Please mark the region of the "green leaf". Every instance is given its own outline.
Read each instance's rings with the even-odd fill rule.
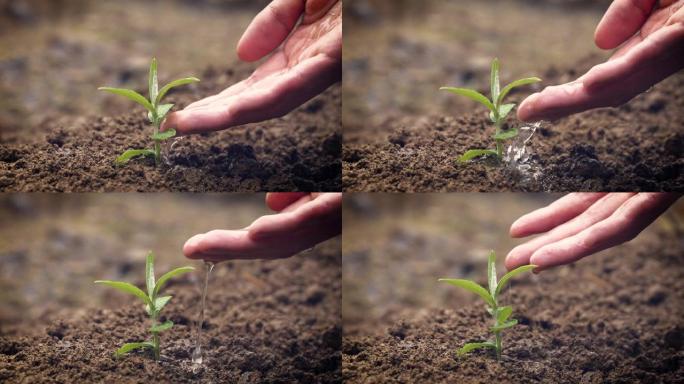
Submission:
[[[153,116],[152,112],[148,111],[147,115],[148,119],[151,122],[149,123],[153,123],[155,122],[154,115]]]
[[[104,280],[98,280],[94,282],[97,284],[104,284],[117,289],[124,292],[132,294],[138,297],[143,300],[147,305],[151,304],[151,300],[142,290],[135,286],[129,283],[125,282],[114,281]]]
[[[494,58],[491,65],[491,77],[490,81],[491,85],[491,100],[494,101],[498,100],[499,93],[500,89],[499,72],[499,62],[497,58]]]
[[[157,96],[155,101],[155,105],[159,105],[160,102],[169,90],[175,87],[201,81],[195,77],[189,77],[175,80],[166,85],[162,88]]]
[[[497,317],[497,321],[498,323],[502,323],[506,321],[510,316],[512,313],[512,307],[510,306],[503,306],[505,307],[500,307],[498,310]]]
[[[154,266],[154,254],[150,250],[146,257],[146,267],[145,271],[146,279],[146,283],[148,294],[151,300],[154,300],[155,297],[154,292],[155,285]]]
[[[477,349],[488,348],[496,349],[496,345],[492,342],[488,341],[486,342],[468,343],[463,346],[462,348],[457,351],[457,356],[461,356],[470,352]]]
[[[194,267],[187,266],[185,267],[180,267],[168,272],[159,278],[155,287],[154,296],[158,295],[159,292],[162,286],[171,278],[178,275],[189,272],[194,270]]]
[[[514,81],[504,87],[498,97],[497,101],[497,105],[501,105],[501,104],[505,97],[512,89],[517,87],[534,83],[542,81],[537,77],[531,77],[529,78],[525,78]]]
[[[447,91],[459,95],[464,96],[482,104],[487,107],[490,111],[494,111],[495,108],[491,101],[485,96],[478,92],[477,91],[465,88],[445,87],[441,87],[440,90]]]
[[[507,140],[517,136],[518,132],[517,128],[512,128],[511,130],[505,131],[500,132],[492,137],[496,140]]]
[[[513,103],[509,103],[511,104],[504,104],[499,106],[499,119],[503,121],[515,106],[517,104]]]
[[[161,312],[162,309],[168,302],[172,297],[173,296],[161,296],[163,297],[156,298],[154,302],[155,302],[155,309],[157,313]]]
[[[175,104],[169,103],[171,104],[163,104],[158,106],[157,109],[157,118],[162,121],[169,111],[174,105]]]
[[[140,156],[155,156],[155,152],[153,150],[143,149],[136,149],[138,150],[129,149],[122,154],[114,160],[118,164],[124,164],[131,160],[132,158]]]
[[[149,111],[154,111],[153,105],[144,97],[135,91],[127,89],[107,87],[99,87],[98,90],[104,91],[123,96],[142,105]]]
[[[153,58],[150,66],[149,77],[149,100],[154,102],[154,107],[156,107],[157,103],[156,99],[158,94],[158,87],[157,66],[157,62],[156,58]]]
[[[498,153],[494,150],[480,149],[477,149],[473,150],[469,150],[457,159],[458,162],[466,162],[476,157],[488,155],[491,155],[498,156]]]
[[[151,138],[157,141],[161,141],[166,140],[175,136],[176,134],[176,130],[174,129],[170,129],[168,130],[163,132],[159,132],[151,136],[153,137]]]
[[[485,300],[489,306],[493,307],[495,306],[495,302],[493,298],[490,294],[485,288],[474,282],[469,280],[459,279],[451,279],[443,278],[438,280],[438,281],[447,283],[455,286],[460,287],[477,294]]]
[[[500,325],[491,327],[491,331],[493,332],[497,332],[502,330],[508,328],[515,326],[518,322],[516,319],[512,319]]]
[[[496,256],[493,250],[488,254],[488,281],[489,293],[493,296],[496,290],[497,285],[496,264]]]
[[[151,342],[147,341],[146,342],[142,342],[128,343],[125,344],[116,351],[115,354],[117,357],[132,351],[136,349],[143,349],[148,348],[153,349],[155,345]]]
[[[161,332],[169,329],[173,326],[173,322],[169,320],[161,324],[158,324],[150,328],[150,332],[155,333]]]
[[[517,268],[509,272],[503,276],[500,280],[494,296],[497,297],[506,284],[511,278],[520,273],[532,270],[538,266],[535,265],[526,265]]]

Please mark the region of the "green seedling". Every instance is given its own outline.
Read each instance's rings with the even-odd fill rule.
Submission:
[[[499,299],[500,294],[507,282],[516,275],[536,268],[536,265],[527,265],[519,267],[507,273],[497,283],[496,268],[496,256],[494,251],[491,251],[488,257],[488,290],[475,282],[468,280],[443,278],[438,280],[455,286],[460,287],[477,294],[489,305],[487,310],[494,320],[494,324],[490,329],[494,336],[494,341],[489,341],[470,343],[465,344],[457,353],[460,356],[477,349],[488,348],[494,349],[496,353],[497,359],[501,357],[502,343],[501,332],[505,329],[515,326],[518,320],[510,318],[512,311],[512,306],[500,306]]]
[[[499,63],[497,58],[492,61],[491,68],[491,100],[484,95],[472,89],[451,87],[441,87],[440,90],[444,90],[459,95],[463,96],[480,103],[489,109],[489,117],[495,127],[495,133],[493,137],[496,143],[496,149],[470,149],[457,159],[460,162],[466,162],[477,157],[490,155],[494,156],[500,161],[503,156],[503,142],[518,136],[518,131],[516,127],[503,132],[503,125],[507,116],[515,108],[515,103],[503,104],[504,99],[513,88],[534,83],[541,81],[539,77],[532,77],[520,79],[512,82],[501,89],[499,79]]]
[[[146,258],[146,283],[147,293],[132,284],[125,282],[102,280],[95,281],[96,284],[103,284],[134,295],[143,301],[145,305],[145,309],[151,320],[151,326],[149,330],[152,336],[151,340],[141,342],[127,343],[122,346],[115,352],[115,356],[119,357],[134,350],[141,349],[152,349],[155,360],[159,360],[160,354],[160,333],[169,329],[174,325],[169,319],[163,323],[158,323],[158,318],[161,311],[173,296],[159,296],[160,290],[170,278],[192,271],[193,267],[187,266],[174,269],[161,276],[159,280],[155,282],[154,269],[154,256],[152,252],[149,252]]]
[[[158,88],[157,67],[157,60],[153,57],[149,72],[149,100],[134,90],[118,88],[104,87],[97,88],[100,90],[123,96],[140,104],[148,110],[148,118],[154,127],[154,132],[151,137],[154,142],[153,149],[129,149],[115,159],[117,164],[124,164],[133,158],[141,156],[144,157],[149,156],[154,157],[156,165],[159,165],[161,161],[161,142],[176,136],[176,132],[173,128],[164,132],[159,132],[161,124],[174,104],[160,104],[162,99],[172,88],[200,81],[198,78],[192,77],[183,78],[172,81],[160,89]]]

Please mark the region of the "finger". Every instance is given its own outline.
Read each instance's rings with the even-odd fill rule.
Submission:
[[[536,210],[521,217],[512,224],[510,230],[510,235],[515,238],[524,237],[539,233],[546,232],[571,219],[583,212],[595,202],[607,193],[571,193],[566,195],[547,206]]]
[[[266,194],[266,203],[269,208],[274,211],[279,212],[283,210],[295,202],[299,200],[303,197],[310,194],[306,192],[272,192]]]
[[[641,193],[632,197],[627,201],[609,217],[597,223],[575,235],[545,246],[537,250],[530,258],[530,263],[540,266],[536,271],[543,270],[555,266],[571,263],[589,255],[631,240],[659,216],[679,198],[679,194],[659,193]]]
[[[254,258],[259,255],[255,251],[257,248],[255,242],[250,239],[246,230],[216,230],[205,233],[196,235],[187,240],[183,247],[183,252],[186,257],[193,259],[200,259],[218,261],[229,259],[247,259]]]
[[[542,92],[531,95],[522,102],[517,113],[519,119],[523,121],[552,120],[572,114],[594,108],[621,105],[658,82],[684,67],[684,24],[678,23],[664,27],[650,35],[623,56],[594,67],[577,81],[557,86],[546,87]]]
[[[263,10],[255,17],[246,30],[238,43],[237,52],[240,59],[249,62],[255,61],[260,59],[274,50],[286,39],[294,27],[304,11],[305,0],[274,0]]]
[[[605,93],[606,89],[614,88],[613,93],[620,91],[634,95],[646,89],[680,69],[684,66],[684,24],[679,23],[666,26],[654,32],[627,52],[618,58],[594,67],[586,74],[584,83],[588,91],[594,93]]]
[[[626,201],[634,195],[633,193],[611,193],[602,197],[591,205],[586,211],[573,219],[555,228],[551,231],[516,247],[510,251],[506,257],[505,263],[506,267],[510,270],[522,265],[530,264],[532,255],[539,249],[544,246],[576,234],[596,223],[608,217]]]
[[[271,259],[288,257],[312,247],[321,242],[339,234],[341,230],[341,194],[323,194],[292,212],[278,214],[261,217],[249,226],[247,230],[216,230],[194,236],[187,241],[183,248],[184,255],[189,258],[219,261],[234,259]]]
[[[311,237],[325,239],[341,232],[341,215],[342,193],[325,193],[299,207],[293,211],[272,215],[263,216],[250,225],[249,234],[253,239],[264,240],[273,239],[296,233],[309,233]]]
[[[600,48],[605,49],[612,49],[617,47],[635,34],[641,27],[645,23],[654,7],[656,0],[615,0],[611,4],[596,28],[594,37],[596,45]]]
[[[225,89],[219,93],[205,98],[192,103],[185,107],[184,110],[197,108],[204,107],[210,105],[214,103],[218,100],[237,94],[245,90],[250,84],[250,79],[245,79]]]
[[[341,66],[339,62],[324,55],[319,55],[304,61],[288,71],[276,77],[266,79],[241,93],[227,98],[218,100],[213,105],[175,112],[168,117],[164,129],[174,128],[181,135],[214,131],[225,129],[230,127],[280,117],[284,115],[320,93],[336,81],[341,74]]]

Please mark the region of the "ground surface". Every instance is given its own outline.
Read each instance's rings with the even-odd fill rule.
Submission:
[[[473,191],[684,190],[684,180],[681,144],[684,139],[684,74],[677,74],[621,108],[591,111],[552,122],[545,122],[528,143],[530,170],[523,172],[486,161],[458,164],[454,160],[468,149],[493,147],[491,126],[485,113],[474,102],[436,90],[443,85],[469,87],[488,94],[489,62],[497,55],[501,61],[503,82],[526,76],[540,76],[544,82],[511,94],[510,101],[519,102],[528,94],[545,86],[573,80],[589,68],[605,59],[606,55],[593,46],[592,33],[605,8],[603,3],[585,4],[551,1],[541,4],[524,1],[503,1],[470,3],[454,2],[430,2],[401,13],[375,5],[378,1],[348,1],[349,14],[345,37],[343,121],[345,129],[343,152],[343,187],[350,191]],[[506,15],[506,22],[499,23],[493,15]],[[509,128],[521,124],[509,117]],[[360,48],[373,44],[373,51]],[[422,17],[410,17],[419,12]]]
[[[123,98],[96,91],[96,87],[106,85],[135,89],[144,94],[149,62],[154,55],[159,59],[160,83],[182,76],[195,75],[203,81],[197,86],[180,88],[167,99],[180,108],[195,100],[212,95],[249,75],[255,66],[238,63],[234,47],[244,29],[264,3],[236,0],[201,1],[137,2],[63,1],[62,7],[50,7],[38,1],[9,1],[0,17],[9,31],[0,40],[0,96],[0,191],[267,191],[285,190],[324,191],[341,189],[341,93],[338,85],[286,117],[216,133],[186,138],[175,144],[163,166],[155,167],[152,161],[136,160],[123,167],[116,167],[113,160],[126,149],[151,147],[151,128],[140,108]],[[149,23],[146,18],[153,17],[164,23]]]
[[[117,361],[111,354],[121,343],[144,340],[146,324],[143,308],[126,295],[105,287],[94,287],[91,281],[102,278],[128,281],[143,286],[145,249],[154,249],[157,254],[157,273],[190,263],[178,252],[183,241],[191,234],[211,228],[244,227],[256,216],[266,213],[261,195],[199,196],[191,195],[161,196],[108,194],[67,196],[5,196],[1,203],[0,257],[3,261],[0,303],[0,382],[179,382],[337,382],[341,381],[340,244],[338,238],[317,246],[314,250],[286,260],[229,262],[218,265],[211,276],[203,337],[205,365],[201,372],[193,373],[190,362],[199,308],[199,283],[204,278],[200,272],[188,274],[168,285],[167,293],[175,296],[163,311],[163,318],[172,320],[176,325],[162,337],[162,362],[156,363],[143,353],[135,353]]]
[[[523,212],[549,201],[549,197],[511,195],[491,196],[487,199],[472,195],[449,196],[415,195],[408,197],[382,197],[355,196],[345,201],[345,230],[343,242],[343,316],[344,320],[343,375],[344,382],[462,382],[466,383],[565,382],[610,383],[633,382],[680,382],[683,373],[684,343],[684,300],[682,285],[684,255],[681,231],[682,202],[631,243],[591,257],[573,265],[534,275],[518,277],[504,295],[505,305],[513,305],[514,315],[522,323],[504,334],[504,354],[499,362],[486,352],[478,352],[461,359],[456,358],[455,350],[465,343],[486,339],[489,319],[483,304],[473,294],[435,282],[438,277],[469,278],[485,284],[486,249],[481,246],[490,245],[502,256],[512,245],[505,235],[506,222]],[[503,267],[499,259],[500,275]]]

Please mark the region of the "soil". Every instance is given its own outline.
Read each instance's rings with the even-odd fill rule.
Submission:
[[[286,117],[217,133],[197,135],[181,139],[167,155],[168,163],[156,168],[153,159],[134,160],[123,166],[117,166],[113,159],[128,148],[144,148],[150,145],[150,127],[142,113],[137,111],[118,117],[99,117],[65,124],[58,122],[46,124],[43,128],[44,136],[24,138],[8,134],[0,145],[0,191],[39,191],[62,192],[115,191],[327,191],[340,190],[341,169],[340,94],[339,86],[335,86]],[[181,107],[200,97],[215,93],[249,73],[248,67],[241,70],[207,70],[200,77],[203,83],[196,90],[170,96],[169,101]]]
[[[483,113],[471,113],[456,117],[431,116],[422,118],[408,117],[387,121],[383,129],[386,138],[372,143],[345,143],[343,152],[344,188],[350,191],[391,191],[395,192],[450,191],[684,191],[684,158],[682,152],[684,117],[684,74],[680,73],[654,87],[651,91],[616,109],[603,109],[586,112],[550,123],[545,121],[526,147],[532,154],[528,163],[535,170],[522,172],[518,169],[482,160],[463,164],[458,163],[454,160],[469,149],[492,147],[491,125]]]
[[[98,278],[113,278],[143,286],[144,244],[157,252],[157,274],[188,263],[179,253],[179,228],[174,225],[189,208],[198,218],[181,231],[194,231],[224,220],[234,225],[263,210],[263,196],[195,196],[163,195],[152,198],[149,194],[130,196],[106,194],[85,196],[45,195],[2,199],[3,234],[0,238],[3,266],[0,283],[3,288],[0,300],[0,381],[4,383],[35,382],[200,382],[341,383],[341,262],[339,237],[319,245],[311,251],[283,260],[225,262],[217,265],[210,278],[203,334],[204,368],[193,374],[191,363],[202,273],[190,273],[171,281],[165,291],[174,297],[164,309],[161,319],[174,321],[174,327],[161,336],[162,359],[157,363],[145,352],[136,352],[119,359],[113,357],[114,350],[124,343],[145,340],[148,324],[142,307],[127,295],[108,288],[93,288],[92,281]],[[105,218],[118,212],[128,219],[124,230]],[[160,239],[161,246],[152,248],[153,239]],[[168,233],[174,241],[163,240]],[[226,220],[225,210],[233,213]],[[24,241],[29,235],[34,241]]]
[[[214,94],[249,75],[256,66],[238,61],[235,45],[249,23],[268,2],[237,0],[167,1],[162,8],[158,2],[73,0],[48,5],[36,0],[0,1],[0,28],[9,30],[0,37],[0,169],[0,191],[52,191],[56,192],[119,191],[341,191],[341,93],[338,85],[283,118],[236,128],[223,132],[185,138],[173,146],[164,166],[155,167],[152,161],[136,159],[123,167],[115,167],[113,160],[127,148],[149,148],[152,128],[146,120],[145,112],[127,99],[97,91],[97,86],[106,85],[135,89],[145,95],[150,57],[158,57],[161,81],[192,75],[202,78],[201,84],[174,89],[168,99],[178,109],[200,98]],[[150,19],[164,20],[164,23],[149,23]]]
[[[374,207],[373,222],[381,222],[385,212],[401,212],[393,230],[375,239],[371,234],[349,246],[345,234],[343,257],[344,299],[343,378],[345,382],[398,382],[518,383],[523,382],[622,383],[641,382],[678,383],[684,376],[684,295],[683,291],[684,257],[681,229],[681,203],[674,211],[680,211],[677,220],[662,219],[630,243],[588,258],[575,264],[533,275],[517,277],[502,298],[520,324],[503,333],[503,356],[497,361],[490,351],[478,351],[461,358],[456,356],[456,350],[466,342],[481,341],[488,337],[489,316],[478,298],[454,287],[436,285],[435,278],[443,276],[469,278],[486,285],[484,266],[487,252],[479,249],[471,250],[468,239],[474,236],[465,229],[448,226],[445,217],[430,222],[420,215],[410,214],[412,208],[433,213],[446,206],[429,202],[437,197],[422,197],[415,202],[408,198],[390,208],[367,200],[365,205]],[[473,200],[473,207],[465,207],[459,220],[467,221],[468,214],[477,211],[488,218],[517,213],[514,201],[530,206],[530,201],[518,195],[492,197],[490,210],[483,210],[478,199]],[[359,232],[368,226],[360,215],[344,224],[351,229],[355,223]],[[451,203],[449,211],[459,208],[458,202],[470,200],[462,197],[438,198]],[[368,302],[375,310],[364,313],[349,302]],[[392,283],[392,299],[380,288],[388,281]],[[386,265],[390,272],[373,273],[376,265]],[[495,219],[486,227],[496,232],[498,225]],[[477,221],[463,227],[484,228]],[[477,261],[467,255],[482,253]],[[355,276],[349,271],[370,271]],[[403,221],[412,215],[414,225]],[[406,294],[418,290],[414,297]]]
[[[471,100],[436,90],[442,85],[473,88],[488,94],[489,82],[489,65],[493,57],[500,58],[502,82],[529,76],[541,76],[543,83],[520,88],[510,95],[510,101],[518,103],[531,93],[545,86],[574,80],[592,66],[605,60],[609,52],[601,52],[594,46],[592,33],[609,2],[595,2],[591,5],[568,2],[549,1],[530,3],[526,1],[503,1],[470,3],[450,2],[429,2],[412,8],[407,4],[399,8],[408,14],[386,9],[373,0],[356,0],[347,3],[350,27],[345,29],[343,124],[344,128],[343,161],[343,186],[346,191],[424,192],[431,191],[514,191],[655,190],[684,191],[684,180],[681,144],[684,139],[684,74],[678,73],[620,108],[595,110],[543,124],[528,144],[530,170],[523,172],[489,161],[476,161],[461,165],[454,160],[469,149],[493,147],[491,124],[485,112]],[[492,15],[506,14],[506,23],[492,23]],[[509,117],[509,127],[519,127],[521,123]]]

